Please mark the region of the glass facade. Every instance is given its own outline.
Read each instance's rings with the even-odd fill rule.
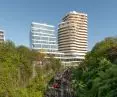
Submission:
[[[43,49],[45,51],[49,52],[53,52],[57,51],[57,47],[58,49],[57,45],[57,41],[55,33],[55,27],[50,25],[38,23],[33,22],[31,25],[31,30],[30,37],[31,35],[30,39],[31,37],[30,41],[31,39],[30,44],[32,49],[38,50]]]

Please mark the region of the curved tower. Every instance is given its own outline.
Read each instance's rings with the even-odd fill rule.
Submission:
[[[87,22],[87,14],[81,13],[79,13],[75,11],[69,13],[61,20],[63,21],[59,24],[58,33],[58,45],[59,51],[65,54],[65,61],[68,62],[79,62],[84,59],[84,57],[87,51],[88,44],[88,40],[87,37],[88,39]]]

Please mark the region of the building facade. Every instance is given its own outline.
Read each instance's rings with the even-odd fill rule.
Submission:
[[[4,42],[5,40],[4,31],[2,30],[0,30],[0,43]]]
[[[57,48],[57,42],[55,32],[55,27],[54,26],[41,23],[32,22],[31,27],[30,39],[31,37],[30,42],[30,44],[31,48],[40,51],[38,50],[42,50],[46,52],[53,52],[57,51],[58,46]]]
[[[55,28],[54,26],[41,23],[32,22],[31,26],[30,37],[30,45],[31,49],[41,52],[46,53],[48,55],[52,55],[56,58],[61,59],[64,54],[59,52],[58,51],[57,36],[56,38]]]
[[[60,52],[65,54],[64,59],[64,61],[69,63],[70,62],[79,62],[83,60],[85,55],[87,51],[88,43],[88,35],[87,31],[88,33],[87,27],[88,29],[87,24],[88,20],[87,19],[87,14],[81,13],[79,13],[75,11],[74,11],[72,12],[71,12],[67,14],[63,17],[62,21],[59,25],[58,30],[58,48]]]

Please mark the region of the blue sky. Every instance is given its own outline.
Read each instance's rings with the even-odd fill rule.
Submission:
[[[0,28],[4,30],[5,30],[5,35],[6,39],[9,39],[13,41],[18,45],[22,44],[28,46],[29,46],[29,37],[30,25],[32,21],[47,23],[53,25],[57,26],[61,20],[62,18],[67,12],[75,10],[75,11],[84,12],[88,14],[88,38],[89,50],[93,47],[95,43],[109,36],[116,36],[117,34],[117,0],[0,0]]]

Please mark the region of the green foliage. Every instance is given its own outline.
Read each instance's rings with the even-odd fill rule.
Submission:
[[[117,63],[117,48],[116,50],[117,44],[117,38],[114,38],[110,37],[112,38],[107,38],[104,40],[96,44],[92,50],[93,51],[88,52],[84,61],[84,62],[81,63],[80,66],[73,70],[73,86],[75,90],[76,97],[117,97]]]
[[[48,59],[44,57],[47,55],[31,50],[28,48],[24,46],[20,46],[16,47],[14,43],[11,41],[7,41],[5,42],[0,44],[0,97],[43,97],[43,95],[46,89],[48,82],[51,80],[55,73],[60,67],[60,62],[56,59],[52,58]],[[33,62],[36,62],[36,65],[34,69],[35,69],[36,73],[35,77],[31,77],[33,76]],[[42,61],[42,64],[40,64],[40,61]],[[58,69],[55,68],[57,67]]]
[[[49,63],[51,66],[52,70],[56,72],[57,71],[60,69],[61,65],[60,61],[59,60],[52,57],[50,57],[49,60],[50,63]]]

